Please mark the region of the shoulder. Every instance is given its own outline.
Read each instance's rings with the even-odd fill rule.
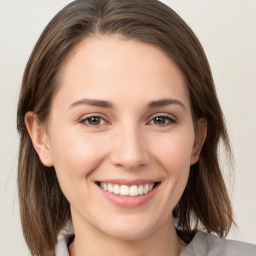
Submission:
[[[250,256],[256,256],[256,245],[254,245],[242,242],[220,238],[212,234],[208,234],[203,232],[198,232],[182,254],[181,256],[220,256],[218,255],[225,256],[239,256],[243,255]]]
[[[242,242],[231,240],[226,239],[222,239],[214,235],[202,232],[198,232],[193,239],[188,245],[184,252],[180,256],[220,256],[218,255],[225,256],[240,256],[244,255],[249,256],[256,256],[256,245],[254,245]],[[74,240],[74,235],[70,235],[68,236],[64,236],[57,244],[55,250],[55,256],[69,256],[68,245]]]
[[[68,248],[69,244],[73,241],[74,237],[74,235],[66,235],[68,236],[64,236],[61,240],[60,239],[55,248],[55,256],[69,256],[69,252]]]

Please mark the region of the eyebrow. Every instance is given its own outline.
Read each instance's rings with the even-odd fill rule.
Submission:
[[[113,104],[108,101],[104,100],[100,100],[94,99],[83,98],[71,104],[70,107],[75,107],[81,105],[87,105],[99,107],[104,108],[113,108]],[[148,104],[149,109],[150,108],[153,108],[167,106],[172,104],[176,104],[181,106],[184,110],[186,110],[185,106],[181,101],[174,99],[160,99],[162,100],[152,101]]]
[[[70,107],[75,107],[79,105],[87,105],[99,107],[104,108],[111,108],[114,106],[109,102],[104,100],[88,99],[85,98],[81,99],[72,103]]]
[[[149,109],[150,108],[161,107],[169,105],[174,104],[180,105],[184,110],[186,110],[185,105],[180,101],[176,99],[160,99],[162,100],[153,101],[148,104]]]

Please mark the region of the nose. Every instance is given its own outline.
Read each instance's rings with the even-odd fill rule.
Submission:
[[[113,143],[112,147],[113,149],[111,155],[111,161],[113,165],[117,166],[129,171],[136,170],[142,167],[147,165],[149,161],[149,156],[146,147],[146,143],[143,137],[138,128],[134,127],[125,127],[119,130],[115,135],[115,138],[113,138]]]

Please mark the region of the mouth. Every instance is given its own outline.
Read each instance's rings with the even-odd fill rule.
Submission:
[[[123,184],[119,184],[107,182],[103,182],[97,181],[96,184],[97,185],[106,192],[121,196],[136,197],[148,194],[149,193],[157,187],[159,186],[160,182],[152,182],[140,184],[133,184],[129,185]]]

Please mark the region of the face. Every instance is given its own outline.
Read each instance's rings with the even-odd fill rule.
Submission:
[[[85,39],[70,56],[63,66],[60,87],[53,99],[51,111],[43,139],[44,150],[38,151],[43,163],[54,166],[63,192],[70,203],[75,230],[86,226],[110,236],[127,239],[142,238],[163,227],[163,225],[171,220],[171,213],[181,196],[187,182],[190,166],[198,160],[195,156],[200,148],[202,135],[195,134],[189,100],[189,96],[182,73],[176,65],[167,55],[157,48],[140,42],[119,39],[115,37]]]

